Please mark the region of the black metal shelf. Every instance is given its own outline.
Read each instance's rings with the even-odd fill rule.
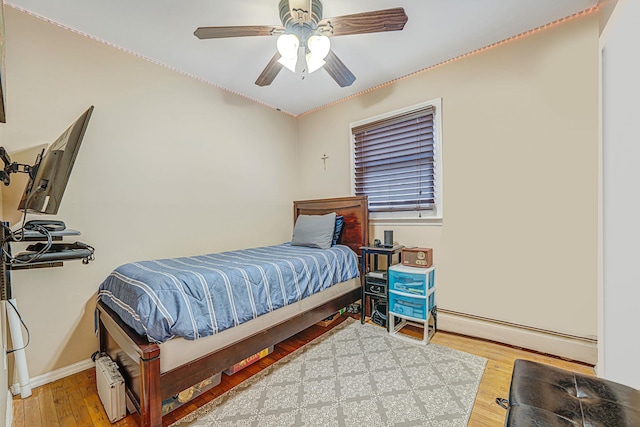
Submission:
[[[69,257],[68,255],[62,259],[57,259],[53,258],[38,261],[21,263],[11,262],[12,256],[11,243],[34,242],[40,242],[47,241],[49,237],[56,242],[62,241],[65,236],[77,236],[81,234],[79,231],[70,229],[50,232],[50,236],[31,230],[25,230],[20,239],[16,241],[9,232],[9,223],[5,222],[1,232],[2,243],[2,270],[0,280],[0,296],[2,300],[7,300],[12,299],[11,275],[11,271],[15,271],[46,268],[62,267],[65,261],[83,260],[87,256]]]
[[[384,317],[385,319],[385,325],[388,330],[388,280],[387,271],[388,267],[394,264],[394,256],[397,256],[397,263],[401,263],[403,245],[396,245],[389,248],[364,246],[360,248],[361,252],[361,282],[362,302],[361,323],[364,324],[368,310],[372,316],[376,304],[385,304],[385,309]],[[383,270],[380,267],[379,256],[386,257],[386,262]]]

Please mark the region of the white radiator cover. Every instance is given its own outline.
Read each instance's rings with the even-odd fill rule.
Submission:
[[[437,326],[438,330],[446,331],[493,341],[525,349],[552,355],[571,360],[585,363],[591,365],[595,365],[597,361],[597,338],[574,336],[501,321],[447,310],[438,308],[437,317]]]
[[[118,369],[118,365],[107,356],[103,356],[96,359],[96,380],[98,393],[109,419],[112,423],[126,417],[126,409],[124,380]]]

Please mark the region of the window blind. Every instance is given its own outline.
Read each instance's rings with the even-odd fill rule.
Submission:
[[[355,142],[355,195],[368,195],[370,212],[387,212],[435,210],[435,187],[434,178],[435,174],[434,117],[434,106],[427,106],[419,109],[359,126],[352,129]]]

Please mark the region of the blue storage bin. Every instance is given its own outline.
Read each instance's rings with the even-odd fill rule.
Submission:
[[[390,267],[388,273],[389,285],[389,289],[409,294],[425,296],[435,285],[435,267],[427,268],[422,268],[408,267],[400,265],[395,265]]]
[[[401,315],[423,320],[425,320],[428,312],[427,305],[428,300],[435,294],[433,292],[428,298],[420,297],[413,297],[406,295],[401,295],[395,292],[389,292],[389,310],[394,313]]]
[[[427,306],[429,311],[431,311],[435,306],[435,292],[431,292],[428,297],[428,302]]]

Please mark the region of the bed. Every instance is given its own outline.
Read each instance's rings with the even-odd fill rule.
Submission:
[[[356,277],[339,283],[308,297],[216,334],[195,340],[176,338],[162,343],[152,342],[128,325],[110,308],[102,301],[97,302],[97,315],[100,352],[107,354],[117,363],[125,380],[128,410],[139,415],[139,422],[142,427],[162,426],[162,402],[199,383],[208,381],[212,376],[241,361],[307,328],[360,298],[360,279]],[[360,253],[360,247],[368,244],[369,228],[367,198],[351,197],[298,201],[294,202],[294,223],[300,215],[321,215],[332,212],[344,217],[344,224],[339,243],[350,248],[356,254]]]

